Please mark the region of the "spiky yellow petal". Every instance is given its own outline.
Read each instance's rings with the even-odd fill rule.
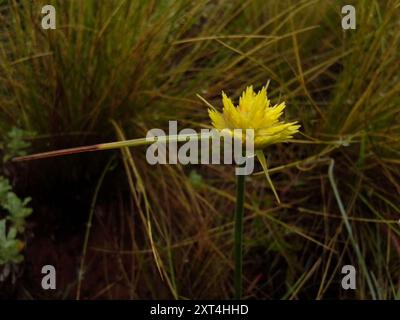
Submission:
[[[226,126],[224,118],[222,114],[215,110],[209,109],[208,111],[210,119],[211,119],[212,123],[213,126],[217,129],[221,130],[225,128],[226,128]]]
[[[213,125],[216,129],[221,130],[225,129],[233,131],[235,129],[254,129],[255,137],[255,149],[261,149],[271,144],[282,142],[289,140],[297,133],[300,127],[296,122],[285,123],[279,121],[286,106],[284,102],[271,107],[267,94],[267,88],[263,87],[259,92],[255,93],[252,86],[248,86],[239,99],[239,104],[236,108],[231,100],[223,91],[222,96],[223,112],[221,113],[213,109],[208,110]]]

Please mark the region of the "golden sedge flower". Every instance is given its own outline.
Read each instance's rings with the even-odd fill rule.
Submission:
[[[300,127],[296,122],[292,122],[286,123],[279,120],[285,107],[285,102],[270,107],[270,101],[267,96],[267,88],[263,87],[258,93],[255,93],[250,85],[243,93],[239,100],[239,104],[236,108],[229,97],[222,91],[223,112],[221,113],[214,109],[209,109],[209,114],[213,126],[220,131],[226,129],[233,133],[233,129],[254,129],[254,145],[255,149],[261,149],[269,145],[290,140]],[[245,137],[245,130],[242,135],[242,142]]]

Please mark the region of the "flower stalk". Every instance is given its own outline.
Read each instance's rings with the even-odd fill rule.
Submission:
[[[237,175],[236,197],[236,201],[234,230],[234,240],[235,270],[234,279],[235,295],[235,299],[241,299],[242,297],[243,279],[242,281],[243,261],[243,230],[244,208],[245,181],[245,175]]]
[[[279,204],[280,200],[268,172],[267,162],[263,153],[263,149],[270,145],[287,141],[293,138],[293,135],[297,133],[300,127],[297,122],[286,122],[279,120],[286,106],[285,102],[272,106],[267,95],[267,86],[263,87],[258,93],[254,91],[252,86],[248,86],[239,99],[239,103],[236,107],[230,98],[224,93],[222,93],[222,100],[223,108],[222,113],[218,111],[211,105],[207,103],[209,107],[209,114],[213,127],[219,130],[227,130],[234,136],[234,129],[253,129],[255,134],[254,139],[254,146],[256,151],[256,155],[262,167],[268,182]],[[234,222],[234,245],[235,267],[234,283],[236,299],[242,299],[243,283],[242,277],[243,269],[243,231],[244,209],[245,176],[237,175],[236,204]],[[241,138],[243,144],[247,140],[243,134]]]

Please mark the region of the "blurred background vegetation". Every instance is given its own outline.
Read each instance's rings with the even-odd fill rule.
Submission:
[[[275,299],[400,299],[399,155],[400,67],[400,1],[350,0],[357,9],[357,30],[341,29],[341,9],[348,1],[296,0],[181,0],[113,0],[23,1],[3,0],[0,4],[0,135],[3,147],[15,127],[28,133],[23,138],[29,153],[144,136],[150,128],[168,129],[168,120],[178,120],[180,127],[200,128],[209,126],[207,107],[195,95],[200,94],[220,109],[221,90],[236,98],[246,86],[252,84],[258,88],[270,81],[270,98],[274,102],[287,101],[286,118],[300,120],[303,134],[295,144],[273,146],[266,150],[273,180],[283,203],[278,205],[259,168],[249,179],[245,202],[244,298]],[[14,275],[0,282],[0,298],[159,299],[231,298],[233,293],[233,215],[235,187],[234,168],[229,166],[151,166],[145,162],[145,148],[78,155],[17,164],[5,160],[0,172],[11,182],[14,192],[22,198],[31,197],[32,214],[27,218],[21,249],[25,261],[11,264]],[[51,263],[57,268],[57,292],[46,292],[41,289],[41,266]],[[51,3],[57,8],[57,30],[41,29],[41,7]],[[341,289],[341,267],[348,263],[357,268],[357,290]]]

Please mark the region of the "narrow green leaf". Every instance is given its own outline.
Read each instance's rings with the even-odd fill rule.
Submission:
[[[261,164],[262,167],[268,182],[275,196],[277,201],[279,204],[281,203],[279,197],[273,184],[268,171],[267,162],[264,154],[263,151],[259,150],[257,150],[256,153],[256,155]]]

